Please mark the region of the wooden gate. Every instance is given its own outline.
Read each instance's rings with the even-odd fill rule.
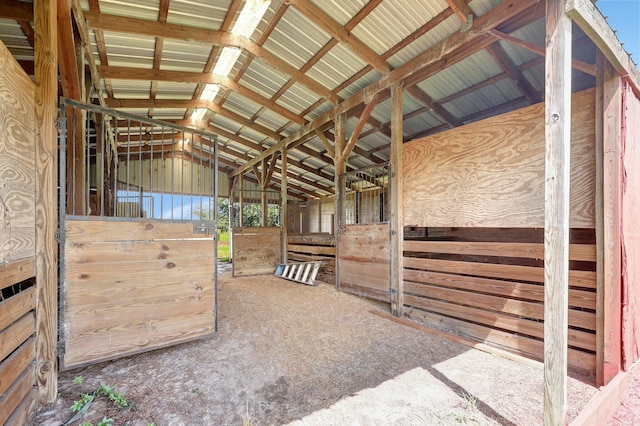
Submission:
[[[61,181],[68,183],[61,193],[60,267],[60,368],[64,370],[168,346],[211,335],[217,330],[216,215],[217,156],[215,136],[152,120],[94,106],[65,101],[68,133],[65,140],[75,149],[61,148]]]

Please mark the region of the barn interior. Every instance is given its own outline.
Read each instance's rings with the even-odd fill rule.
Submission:
[[[56,372],[211,336],[218,328],[217,234],[221,221],[229,225],[233,276],[272,274],[280,263],[323,262],[316,279],[333,284],[341,291],[387,303],[392,315],[545,364],[545,424],[560,424],[566,413],[566,376],[570,370],[587,376],[604,389],[621,389],[640,353],[640,285],[637,267],[626,261],[640,252],[640,240],[634,222],[640,176],[627,165],[640,160],[634,118],[639,106],[640,73],[593,2],[584,0],[377,0],[345,2],[333,0],[143,0],[130,3],[108,0],[3,0],[0,4],[1,159],[3,218],[1,239],[4,336],[16,336],[2,353],[3,370],[13,374],[5,383],[2,422],[31,417],[36,402],[55,399]]]

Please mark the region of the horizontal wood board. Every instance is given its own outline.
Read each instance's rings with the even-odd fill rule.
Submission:
[[[232,228],[232,234],[233,268],[232,272],[233,276],[244,276],[266,274],[274,274],[277,265],[281,262],[281,235],[280,228],[276,227],[272,227],[252,228],[245,227],[241,228]]]
[[[288,235],[287,258],[289,262],[296,262],[321,261],[323,262],[316,279],[328,283],[335,284],[335,239],[333,235],[327,234],[305,234],[303,235]]]
[[[340,280],[340,288],[345,291],[369,297],[378,296],[373,298],[389,301],[390,271],[390,229],[388,224],[373,224],[371,225],[348,225],[338,239],[339,249],[338,260]]]
[[[36,122],[35,111],[35,86],[13,57],[4,44],[0,42],[0,183],[0,255],[0,263],[35,257],[35,210],[36,188],[35,180],[36,174],[35,158],[36,136],[35,126]]]
[[[159,348],[210,335],[214,332],[215,277],[214,236],[193,233],[193,224],[148,221],[116,222],[101,220],[74,220],[67,217],[66,224],[64,279],[64,353],[60,368],[66,369]],[[105,228],[113,230],[105,233]]]
[[[439,237],[444,241],[405,241],[403,293],[407,316],[424,321],[428,321],[428,325],[490,344],[536,359],[542,359],[544,311],[544,281],[543,268],[539,258],[542,250],[539,243],[529,243],[522,241],[515,243],[483,241],[451,241],[444,229]],[[595,311],[596,303],[594,262],[595,244],[571,244],[571,266],[580,269],[570,270],[569,311],[569,338],[571,367],[582,372],[594,372],[596,343],[595,336],[596,322]],[[524,231],[515,234],[516,239],[534,235]],[[479,237],[474,229],[469,229],[469,239]],[[453,230],[457,238],[461,238],[459,230]],[[497,240],[505,236],[496,231]],[[513,232],[506,229],[503,234]]]
[[[531,228],[544,226],[544,104],[541,103],[404,144],[403,165],[403,222],[405,226],[512,227]],[[593,89],[573,94],[572,129],[571,176],[571,226],[577,228],[593,228],[595,223],[595,93]]]

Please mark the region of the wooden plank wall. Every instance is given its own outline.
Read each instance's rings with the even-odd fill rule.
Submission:
[[[331,284],[335,284],[335,237],[330,234],[301,234],[297,235],[288,235],[287,252],[289,262],[299,261],[303,262],[320,260],[324,262],[318,273],[317,279]]]
[[[237,227],[232,229],[233,267],[233,277],[240,276],[266,274],[273,274],[281,259],[281,233],[279,227]]]
[[[623,278],[622,313],[623,365],[626,371],[636,361],[640,358],[640,265],[638,261],[640,257],[640,223],[638,219],[640,208],[640,100],[636,96],[628,82],[624,82],[625,87],[623,97],[623,175],[625,179],[622,190],[622,214]]]
[[[404,144],[403,202],[404,226],[442,227],[448,226],[487,227],[544,227],[544,164],[545,158],[544,103],[524,108]],[[591,89],[573,95],[573,119],[571,166],[571,228],[594,228],[595,221],[595,90]]]
[[[405,315],[453,333],[462,335],[539,360],[543,354],[544,287],[543,248],[543,230],[517,229],[484,229],[462,228],[430,229],[428,240],[404,240],[404,291]],[[596,327],[595,308],[596,301],[595,236],[592,230],[574,230],[572,234],[569,303],[569,364],[573,369],[587,373],[595,372]]]
[[[339,247],[338,256],[340,279],[340,289],[343,291],[383,301],[390,302],[389,294],[390,278],[390,230],[389,223],[383,224],[357,225],[348,225],[338,240]]]
[[[36,191],[35,182],[36,174],[35,157],[36,131],[35,102],[35,85],[14,59],[4,44],[0,40],[0,424],[22,424],[31,416],[35,406],[35,249],[35,209]]]
[[[88,220],[76,220],[68,218],[65,222],[66,239],[64,249],[65,263],[64,282],[62,287],[64,316],[63,320],[64,352],[60,368],[67,369],[94,362],[111,359],[175,344],[210,335],[214,332],[214,282],[216,265],[214,255],[215,241],[212,235],[194,234],[192,223],[140,221],[117,221],[100,218]]]

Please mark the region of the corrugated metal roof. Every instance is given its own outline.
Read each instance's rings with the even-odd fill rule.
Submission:
[[[168,82],[161,81],[157,83],[156,99],[179,99],[186,100],[191,99],[197,84],[192,83]]]
[[[368,2],[364,0],[351,0],[347,1],[335,0],[317,0],[313,2],[323,11],[342,26],[345,26]]]
[[[448,7],[444,0],[419,1],[393,0],[385,0],[351,32],[353,34],[379,54],[383,54],[442,11]]]
[[[367,63],[355,54],[343,44],[340,43],[335,46],[319,61],[307,72],[307,75],[326,87],[333,89],[365,67]]]
[[[168,70],[192,72],[203,72],[207,61],[211,51],[211,45],[192,41],[187,41],[171,39],[164,39],[160,68],[162,70]]]
[[[289,7],[271,34],[269,38],[263,46],[267,50],[299,69],[320,49],[332,38],[312,22],[293,7]]]
[[[316,102],[320,97],[311,92],[299,83],[294,83],[276,102],[297,114],[301,114],[306,109]]]
[[[193,0],[186,1],[182,0],[171,0],[170,7],[167,19],[168,23],[204,28],[214,30],[219,30],[223,22],[230,4],[232,0],[201,1]],[[157,19],[157,15],[156,17],[151,19]]]
[[[141,19],[158,20],[159,0],[136,0],[135,2],[127,1],[105,0],[100,0],[100,11],[104,13],[137,18]]]
[[[245,72],[239,82],[244,86],[265,97],[270,98],[289,80],[289,77],[258,59],[254,59],[251,64]]]
[[[155,43],[155,37],[150,37],[140,36],[133,39],[124,34],[105,31],[103,32],[109,64],[110,66],[123,66],[127,67],[131,66],[150,69],[153,67],[153,63]]]

